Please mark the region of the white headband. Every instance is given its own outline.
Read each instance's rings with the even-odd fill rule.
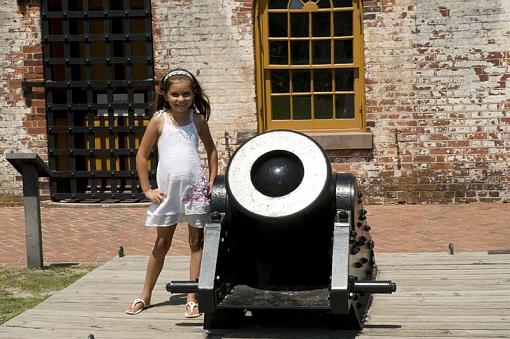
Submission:
[[[162,82],[163,86],[165,82],[170,78],[176,76],[183,76],[189,78],[193,84],[194,80],[192,75],[190,72],[183,70],[175,70],[166,74],[162,80]]]

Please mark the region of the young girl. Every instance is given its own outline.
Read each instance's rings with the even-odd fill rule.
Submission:
[[[190,72],[183,69],[176,69],[168,73],[162,78],[156,102],[156,111],[147,128],[141,142],[136,158],[136,165],[141,188],[151,203],[147,213],[146,226],[157,227],[157,236],[153,250],[149,260],[143,290],[141,294],[125,312],[129,314],[138,314],[150,305],[152,291],[163,266],[165,257],[170,247],[176,224],[184,221],[188,222],[190,252],[190,280],[198,280],[202,254],[203,232],[209,210],[209,189],[217,173],[218,163],[217,151],[211,136],[207,122],[210,112],[209,102],[197,80]],[[150,152],[156,142],[158,147],[157,188],[150,187],[148,176],[147,161]],[[200,317],[196,293],[189,293],[187,297],[185,317]],[[197,150],[199,137],[205,147],[208,159],[208,180],[205,176]]]

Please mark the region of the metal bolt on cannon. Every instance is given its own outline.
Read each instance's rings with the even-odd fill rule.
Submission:
[[[374,245],[366,219],[367,212],[362,206],[362,193],[357,191],[356,179],[352,174],[332,172],[326,153],[312,138],[294,131],[279,130],[259,134],[246,142],[233,153],[224,176],[217,176],[211,191],[211,220],[206,226],[203,257],[199,282],[173,281],[167,284],[167,291],[174,293],[198,292],[201,311],[205,314],[204,325],[206,329],[235,327],[248,311],[255,313],[266,310],[315,310],[327,314],[334,328],[361,329],[373,293],[391,293],[396,291],[396,284],[390,281],[375,281],[377,273],[374,254]]]

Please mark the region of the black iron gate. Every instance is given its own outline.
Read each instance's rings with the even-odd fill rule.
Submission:
[[[45,81],[40,83],[24,83],[25,88],[32,86],[45,86],[49,167],[57,174],[50,182],[52,201],[137,201],[144,198],[138,183],[135,164],[136,150],[150,118],[150,108],[154,100],[153,54],[150,0],[41,0],[41,16]],[[149,166],[149,175],[153,181],[157,153],[153,150]]]

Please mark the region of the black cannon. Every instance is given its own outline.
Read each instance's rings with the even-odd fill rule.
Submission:
[[[173,293],[198,292],[201,312],[205,313],[204,328],[234,327],[247,311],[257,313],[272,310],[316,310],[328,314],[334,328],[361,329],[373,293],[393,293],[397,286],[390,281],[376,281],[377,268],[374,256],[374,244],[366,220],[367,211],[362,206],[362,194],[357,189],[355,177],[350,174],[332,172],[327,155],[313,139],[293,131],[280,130],[260,134],[244,143],[232,156],[225,175],[216,178],[211,191],[211,222],[206,225],[203,256],[199,282],[173,281],[167,284],[167,290]]]

